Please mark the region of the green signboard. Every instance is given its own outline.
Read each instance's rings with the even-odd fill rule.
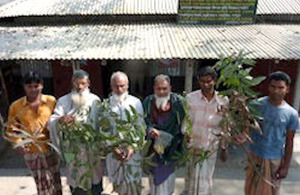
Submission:
[[[187,23],[208,24],[248,24],[253,23],[256,11],[257,0],[180,0],[179,17],[179,23]]]

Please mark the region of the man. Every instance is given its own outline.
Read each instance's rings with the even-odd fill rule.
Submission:
[[[189,195],[208,195],[212,194],[212,179],[216,161],[218,146],[219,145],[217,137],[215,135],[220,132],[219,126],[218,125],[222,118],[218,111],[219,106],[228,106],[228,98],[220,96],[216,90],[214,89],[217,78],[217,74],[213,68],[209,66],[199,69],[198,82],[200,89],[187,95],[188,106],[193,130],[192,133],[190,142],[194,155],[195,161],[203,151],[208,153],[209,157],[202,162],[196,163],[192,162],[188,167],[188,172],[190,173],[187,185],[189,185]],[[221,152],[222,161],[226,161],[226,149],[222,147]]]
[[[78,70],[74,72],[72,79],[72,83],[73,87],[72,91],[68,94],[64,96],[59,99],[52,115],[49,122],[49,126],[51,130],[51,138],[56,145],[61,149],[62,142],[67,142],[67,140],[63,140],[63,132],[61,132],[58,126],[60,123],[66,124],[70,124],[70,129],[73,123],[91,124],[95,129],[97,120],[97,102],[100,101],[99,97],[91,93],[89,89],[90,82],[88,73],[82,70]],[[89,149],[86,149],[86,146],[82,146],[79,153],[77,157],[83,161],[90,163],[90,167],[92,167],[92,175],[90,179],[86,181],[89,189],[85,189],[80,178],[82,178],[84,173],[87,171],[85,167],[81,167],[78,171],[77,161],[71,162],[66,164],[67,172],[67,181],[70,186],[73,195],[80,195],[87,194],[90,190],[93,195],[99,195],[102,191],[102,169],[101,160],[94,157],[90,153]],[[74,176],[75,172],[77,174]]]
[[[59,167],[59,159],[57,154],[48,146],[47,142],[49,142],[49,133],[46,127],[48,121],[56,104],[56,99],[52,96],[42,94],[43,86],[43,80],[37,73],[30,71],[24,78],[24,84],[25,96],[12,103],[9,109],[8,126],[6,133],[8,140],[15,144],[20,144],[17,148],[18,152],[24,156],[25,162],[32,175],[33,176],[37,187],[37,191],[39,195],[57,195],[62,194]],[[28,141],[30,137],[36,138],[36,141],[23,145],[24,142]],[[20,130],[27,132],[31,136],[26,136]]]
[[[141,156],[131,148],[127,147],[125,153],[118,148],[115,148],[113,152],[107,156],[106,163],[108,174],[109,179],[113,184],[114,190],[118,193],[122,195],[140,195],[141,193],[140,185],[142,174],[142,170],[138,161],[141,161]],[[120,118],[122,120],[126,120],[126,115],[125,110],[131,111],[130,106],[134,108],[138,114],[143,115],[143,108],[140,100],[137,98],[128,94],[129,82],[127,75],[124,73],[119,71],[112,74],[111,79],[111,83],[112,95],[109,99],[110,107]],[[131,173],[127,173],[130,175],[125,176],[123,170],[131,170]],[[125,167],[121,168],[121,162],[122,162]],[[114,131],[111,133],[115,133]],[[142,123],[142,117],[141,120]]]
[[[250,145],[250,152],[248,158],[248,163],[246,169],[245,194],[250,195],[260,194],[267,195],[278,195],[281,181],[283,179],[287,176],[293,150],[293,140],[295,132],[299,127],[298,112],[293,108],[284,100],[285,96],[289,91],[291,80],[289,76],[283,72],[279,71],[270,74],[268,78],[268,88],[269,96],[258,99],[258,109],[263,116],[263,120],[260,123],[263,133],[261,134],[252,130],[251,137],[253,141]],[[240,138],[239,142],[244,142]]]
[[[151,171],[153,175],[150,179],[150,185],[151,195],[171,195],[174,191],[176,174],[175,176],[175,163],[173,159],[175,152],[181,152],[184,135],[181,132],[181,127],[185,114],[185,112],[182,103],[182,97],[171,92],[170,78],[166,75],[157,75],[154,81],[154,95],[150,95],[144,100],[143,104],[146,115],[145,121],[147,126],[147,138],[153,140],[153,143],[150,152],[154,152],[154,161],[157,165]]]

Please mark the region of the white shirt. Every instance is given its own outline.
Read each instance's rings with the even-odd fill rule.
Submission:
[[[126,120],[126,116],[125,112],[126,108],[129,112],[131,110],[130,107],[131,106],[136,109],[137,113],[141,115],[145,114],[144,113],[143,108],[141,101],[137,98],[131,95],[127,95],[127,96],[123,102],[119,102],[112,96],[109,98],[110,106],[113,112],[117,113],[120,117],[120,119],[125,120]]]
[[[131,106],[137,110],[135,111],[141,115],[145,114],[144,113],[141,101],[137,98],[133,96],[129,95],[127,95],[124,100],[125,101],[119,102],[112,96],[109,98],[110,106],[113,112],[117,113],[119,115],[120,119],[126,120],[126,118],[125,109],[126,109],[131,112],[130,106]],[[124,176],[122,169],[119,168],[120,164],[120,162],[114,158],[112,153],[107,156],[106,160],[106,164],[109,180],[116,185],[120,185],[117,192],[122,194],[126,193],[126,184]],[[126,177],[127,182],[132,182],[135,180],[140,180],[142,176],[142,170],[138,162],[136,162],[141,160],[141,157],[139,153],[135,152],[132,157],[129,161],[125,163],[125,169],[127,167],[126,166],[133,165],[131,168],[132,169],[132,173],[131,175]],[[138,173],[139,177],[135,177],[133,176]],[[143,119],[141,117],[141,123]]]
[[[88,96],[87,100],[85,104],[80,110],[82,112],[90,110],[89,114],[78,116],[76,113],[78,109],[77,107],[73,105],[71,97],[71,93],[68,94],[58,99],[57,103],[48,123],[48,128],[50,132],[50,137],[52,141],[55,145],[59,147],[60,143],[59,138],[57,132],[57,127],[58,121],[62,116],[67,115],[71,115],[75,116],[75,120],[84,122],[85,123],[87,122],[92,123],[93,127],[96,127],[97,110],[96,103],[101,100],[95,94],[89,93]]]
[[[50,133],[50,137],[53,143],[60,149],[61,149],[60,139],[58,127],[58,122],[61,117],[65,115],[70,115],[75,117],[75,120],[91,124],[95,128],[97,125],[97,119],[98,115],[97,108],[97,102],[101,101],[95,94],[89,93],[87,100],[84,106],[79,109],[72,103],[72,92],[58,99],[57,103],[53,113],[48,123],[48,128]],[[93,174],[92,181],[89,182],[89,186],[99,183],[102,179],[102,166],[99,158],[99,164],[92,170]],[[67,171],[67,180],[68,184],[75,188],[78,182],[79,176],[75,179],[71,177],[73,168],[74,168],[73,163],[71,163],[66,165]],[[82,150],[77,154],[79,159],[93,159],[92,154],[88,154],[82,146]],[[78,172],[82,174],[86,171],[83,166]],[[78,115],[77,112],[79,111],[83,113],[87,113],[89,114]]]

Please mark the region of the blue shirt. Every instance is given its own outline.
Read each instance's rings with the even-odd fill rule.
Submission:
[[[298,112],[287,103],[283,101],[282,105],[276,106],[269,103],[269,97],[263,97],[257,100],[261,104],[258,109],[261,113],[263,115],[263,119],[260,123],[263,133],[261,136],[256,130],[252,131],[251,136],[254,144],[250,144],[250,150],[254,153],[262,158],[269,159],[277,159],[282,158],[284,154],[284,150],[286,139],[286,134],[287,130],[295,131],[299,129],[299,125]]]

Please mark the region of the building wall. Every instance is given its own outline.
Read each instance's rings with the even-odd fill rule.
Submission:
[[[92,92],[103,98],[106,98],[110,92],[110,77],[113,72],[120,70],[125,72],[128,74],[131,81],[130,92],[138,97],[142,98],[151,93],[153,93],[153,80],[156,75],[160,73],[169,74],[166,72],[153,71],[157,69],[157,61],[111,61],[107,61],[107,66],[102,66],[100,60],[88,60],[85,65],[81,65],[80,68],[84,69],[90,74],[91,82],[91,88]],[[285,71],[291,76],[292,82],[290,92],[287,96],[287,101],[292,105],[296,88],[295,82],[296,83],[298,68],[298,60],[280,60],[258,60],[256,65],[252,73],[255,76],[267,76],[272,72],[279,70]],[[50,61],[52,69],[52,74],[48,81],[52,81],[51,88],[45,86],[44,92],[53,95],[58,98],[67,93],[71,90],[72,65],[62,65],[61,61],[57,60],[58,61]],[[8,93],[8,98],[10,103],[20,97],[24,95],[22,84],[22,77],[20,64],[15,61],[7,61],[2,67],[3,75]],[[182,93],[184,89],[184,70],[181,70],[182,74],[175,76],[170,74],[174,91],[178,93]],[[196,76],[199,68],[205,65],[214,65],[217,60],[198,60],[194,67],[193,90],[199,89],[198,88]],[[265,81],[255,88],[259,92],[263,95],[267,95],[267,82]]]
[[[295,85],[298,74],[298,61],[296,60],[258,60],[252,72],[254,76],[267,76],[271,73],[277,71],[283,71],[287,73],[291,78],[292,82],[290,87],[290,91],[287,95],[286,99],[288,103],[292,104],[295,92]],[[265,79],[260,85],[256,87],[256,90],[260,92],[262,96],[263,95],[267,95],[268,91],[267,90],[267,82]]]
[[[61,61],[57,60],[56,61],[52,61],[53,81],[53,89],[54,87],[53,93],[56,98],[60,97],[70,92],[71,88],[72,88],[71,84],[71,80],[73,72],[73,69],[71,64],[69,60],[67,63],[61,63]],[[91,84],[90,88],[92,92],[101,97],[103,97],[103,85],[101,61],[95,60],[88,60],[85,64],[80,66],[80,68],[88,72],[90,76]]]

